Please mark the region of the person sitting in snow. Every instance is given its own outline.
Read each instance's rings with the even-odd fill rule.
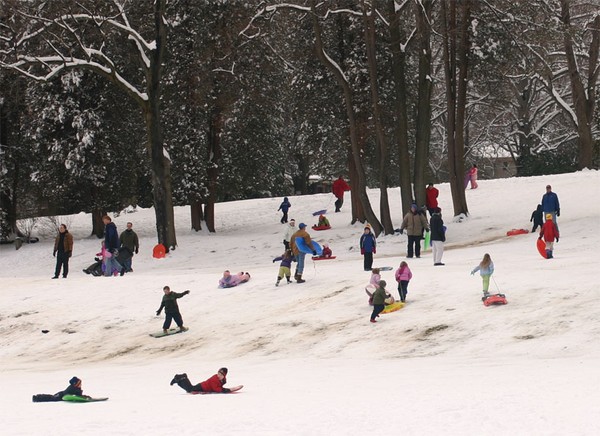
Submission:
[[[38,394],[33,396],[32,399],[33,402],[49,402],[62,401],[62,398],[66,395],[74,395],[89,399],[90,397],[83,394],[81,386],[83,381],[77,377],[72,377],[69,381],[69,386],[64,390],[58,392],[54,394]]]
[[[327,218],[322,214],[319,217],[317,225],[312,227],[314,228],[318,227],[319,228],[329,228],[331,227],[329,222]]]
[[[328,259],[332,257],[332,251],[328,244],[326,243],[324,243],[322,249],[322,254],[319,256],[315,256],[311,257],[315,260],[322,259]]]
[[[220,368],[216,374],[204,381],[193,386],[186,373],[180,374],[176,374],[170,383],[171,386],[176,384],[187,392],[218,393],[229,393],[233,391],[241,389],[244,386],[238,386],[231,389],[223,387],[227,382],[226,377],[228,373],[228,368]]]

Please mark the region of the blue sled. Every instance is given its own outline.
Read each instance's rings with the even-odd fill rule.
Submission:
[[[308,254],[312,254],[312,249],[307,245],[302,237],[297,237],[296,240],[296,245],[299,251]],[[313,240],[312,239],[312,244],[315,248],[315,250],[318,256],[322,255],[322,248],[318,243]]]

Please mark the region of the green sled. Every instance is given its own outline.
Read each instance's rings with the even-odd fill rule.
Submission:
[[[108,400],[108,397],[98,398],[88,398],[76,395],[64,395],[62,398],[63,401],[79,403],[95,402]]]

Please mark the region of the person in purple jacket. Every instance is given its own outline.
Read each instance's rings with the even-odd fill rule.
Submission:
[[[278,286],[280,282],[283,278],[285,276],[289,285],[291,282],[291,264],[293,260],[293,256],[291,250],[286,250],[283,255],[275,258],[272,262],[281,261],[278,274],[277,280],[275,286]]]

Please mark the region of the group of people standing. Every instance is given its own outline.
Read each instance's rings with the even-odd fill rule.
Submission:
[[[109,216],[105,215],[102,219],[104,226],[104,237],[101,250],[98,254],[101,258],[103,275],[110,276],[116,271],[122,275],[128,272],[132,272],[132,256],[139,253],[139,238],[135,231],[133,231],[133,224],[128,221],[126,230],[119,235],[115,224]],[[68,230],[66,224],[60,224],[58,233],[55,239],[53,254],[56,259],[55,273],[52,279],[58,279],[62,270],[62,277],[67,278],[69,271],[69,260],[72,255],[74,242],[72,234]],[[118,257],[122,250],[126,250],[127,255],[122,257],[122,262],[119,262]]]

